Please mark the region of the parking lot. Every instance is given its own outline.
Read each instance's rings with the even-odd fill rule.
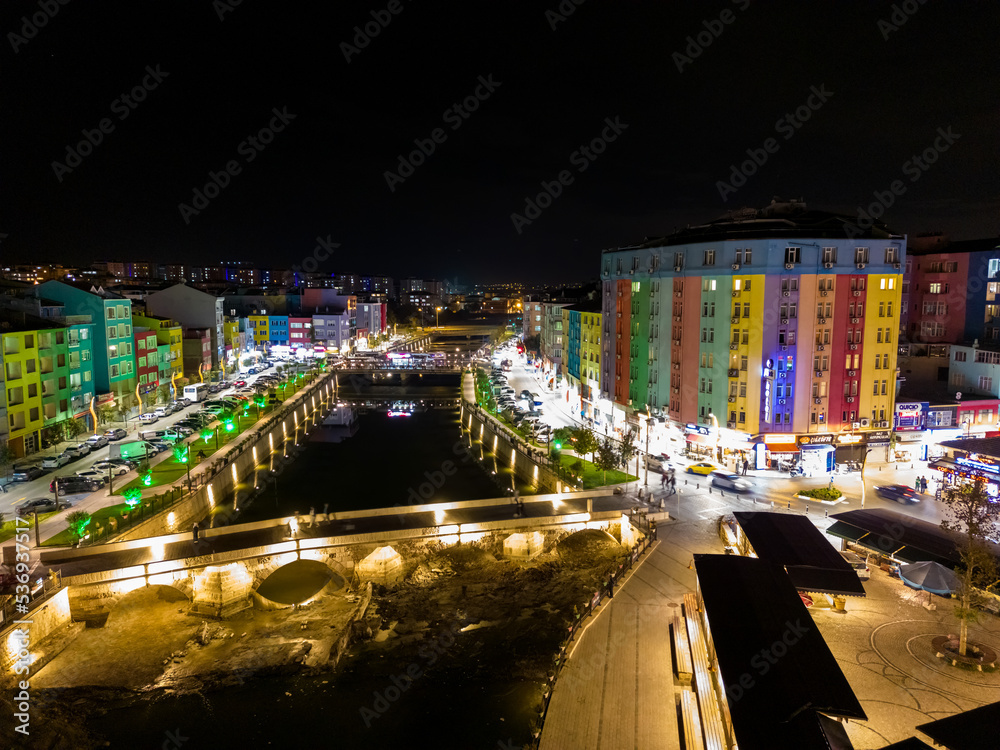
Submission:
[[[177,401],[175,409],[156,407],[146,413],[156,417],[130,418],[126,423],[118,422],[105,425],[94,435],[83,434],[74,442],[67,442],[15,462],[11,475],[0,479],[4,490],[0,495],[0,511],[7,520],[12,518],[29,503],[36,503],[40,513],[56,510],[52,483],[57,476],[64,480],[60,483],[59,502],[62,510],[69,508],[93,511],[107,504],[109,479],[115,483],[131,481],[140,462],[118,457],[119,452],[126,453],[134,448],[146,453],[151,448],[138,442],[149,443],[156,452],[148,458],[152,467],[171,456],[172,443],[197,434],[198,426],[194,421],[205,405],[221,398],[238,394],[248,397],[257,394],[255,386],[273,378],[275,370],[271,367],[256,373],[237,376],[212,393],[204,392],[207,401],[187,404]],[[219,414],[224,408],[214,404],[209,410]],[[179,426],[187,420],[188,427]]]

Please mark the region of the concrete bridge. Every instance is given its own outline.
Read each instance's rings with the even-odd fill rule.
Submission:
[[[224,619],[252,606],[275,608],[300,603],[271,599],[266,588],[271,576],[304,576],[316,582],[315,589],[301,592],[303,602],[326,589],[337,589],[352,581],[390,582],[399,578],[408,560],[432,546],[491,542],[503,544],[506,555],[523,560],[540,552],[547,538],[589,528],[607,528],[622,521],[631,530],[629,511],[636,504],[627,497],[607,490],[590,493],[570,493],[525,497],[521,510],[508,498],[399,507],[317,516],[315,520],[299,516],[207,530],[196,541],[191,534],[175,534],[86,548],[42,552],[40,559],[45,568],[58,571],[67,589],[70,614],[73,620],[103,620],[120,600],[136,589],[157,585],[172,588],[189,601],[190,614]]]

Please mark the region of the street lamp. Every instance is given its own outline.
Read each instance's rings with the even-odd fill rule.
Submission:
[[[715,427],[716,433],[716,451],[715,460],[721,460],[719,455],[720,451],[721,433],[718,420],[714,413],[709,415],[713,422]]]
[[[439,306],[435,308],[436,310],[436,328],[439,328],[439,315],[442,308]]]
[[[646,425],[647,429],[646,440],[646,456],[645,463],[646,461],[644,484],[648,488],[649,458],[649,443],[651,430],[654,423],[654,421],[651,417],[648,406],[647,407],[647,416]]]
[[[860,475],[862,495],[861,496],[861,509],[864,509],[865,505],[865,498],[866,490],[864,478],[864,471],[866,464],[868,455],[872,452],[873,448],[868,448],[865,453],[864,458],[862,459]]]

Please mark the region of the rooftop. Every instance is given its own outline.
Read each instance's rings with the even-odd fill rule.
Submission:
[[[867,716],[816,625],[782,567],[761,559],[724,555],[694,555],[698,582],[724,684],[739,688],[726,691],[736,739],[741,750],[770,750],[795,747],[799,750],[826,750],[851,747],[835,734],[840,725],[821,715],[867,720]]]
[[[650,248],[695,243],[735,240],[765,239],[774,237],[847,239],[851,238],[874,239],[902,239],[903,235],[894,233],[881,222],[875,221],[872,227],[865,229],[857,226],[855,216],[807,209],[805,203],[798,201],[782,201],[775,199],[770,205],[762,209],[746,208],[731,212],[705,224],[688,226],[663,237],[645,238],[642,242],[632,246],[608,249],[603,252]]]
[[[796,515],[766,512],[735,512],[734,516],[760,559],[781,565],[785,568],[795,588],[802,591],[857,596],[865,596],[866,592],[856,572],[808,518]]]

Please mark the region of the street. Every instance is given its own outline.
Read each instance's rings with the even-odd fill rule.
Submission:
[[[0,493],[0,512],[7,521],[15,516],[14,507],[26,500],[40,498],[53,498],[54,494],[48,490],[53,477],[71,475],[88,468],[98,461],[109,457],[111,448],[115,443],[106,446],[74,460],[31,481],[5,484],[6,493]],[[141,424],[135,419],[129,419],[127,425],[120,422],[110,423],[99,428],[99,434],[114,427],[127,428],[128,436],[122,442],[139,439],[139,431],[161,430],[173,425],[190,414],[200,410],[200,404],[195,403],[150,425]],[[84,510],[91,513],[109,504],[108,485],[92,493],[62,496],[72,507],[49,518],[42,526],[51,526],[51,522],[74,510]],[[15,462],[17,466],[30,465],[39,465],[44,457],[55,455],[65,450],[69,445],[84,442],[91,433],[83,433],[74,441],[60,443],[56,448],[51,448]],[[122,486],[135,478],[135,470],[121,476],[113,476],[113,487]],[[152,467],[172,456],[171,451],[164,451],[149,460]],[[210,399],[233,393],[235,389],[231,386],[215,394],[210,394]],[[249,376],[244,374],[238,377],[252,384],[259,375]],[[259,374],[262,375],[272,373],[272,369]]]

